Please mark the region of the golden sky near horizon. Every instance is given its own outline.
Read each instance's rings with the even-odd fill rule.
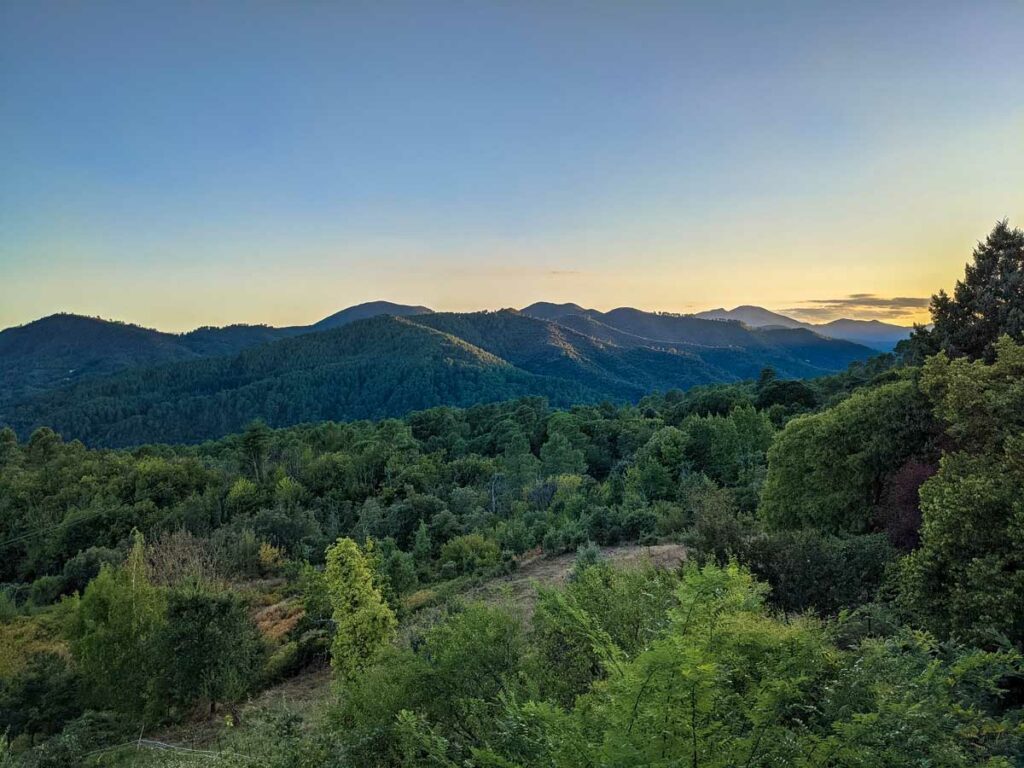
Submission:
[[[961,277],[973,247],[1001,218],[1024,227],[1024,4],[985,0],[970,4],[907,2],[743,4],[653,2],[642,4],[483,4],[470,14],[464,4],[406,2],[254,8],[228,3],[157,6],[140,14],[129,4],[43,6],[13,3],[0,6],[0,328],[66,310],[175,331],[233,323],[306,324],[356,303],[380,299],[460,312],[568,301],[603,310],[621,306],[683,313],[751,303],[811,321],[850,316],[904,323],[927,320],[926,300]]]

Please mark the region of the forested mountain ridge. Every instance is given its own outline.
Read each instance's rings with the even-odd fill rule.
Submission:
[[[710,340],[716,334],[705,326],[690,322],[672,323],[671,319],[730,322],[753,329],[803,329],[825,337],[861,344],[883,352],[891,351],[897,343],[908,338],[914,329],[875,320],[841,319],[819,324],[803,322],[757,306],[745,305],[729,310],[721,308],[685,315],[644,312],[626,307],[603,313],[574,304],[557,304],[539,302],[522,309],[524,313],[565,324],[574,324],[584,317],[642,335],[653,331],[670,334],[669,339],[681,334],[693,341],[694,335],[708,334],[704,337]],[[727,337],[729,332],[720,332]]]
[[[24,436],[41,424],[94,445],[123,446],[162,440],[194,442],[237,431],[257,417],[274,426],[329,419],[382,418],[436,405],[467,405],[528,395],[545,396],[556,406],[602,401],[635,401],[649,392],[754,377],[767,366],[788,378],[831,373],[871,354],[866,348],[800,331],[759,331],[712,321],[687,321],[709,326],[727,346],[696,345],[683,341],[667,343],[625,335],[603,339],[511,310],[465,314],[433,313],[398,318],[389,315],[358,321],[319,333],[306,333],[246,349],[236,355],[190,360],[93,378],[0,409],[0,423],[8,423]]]
[[[401,318],[381,317],[325,332],[304,335],[243,351],[238,355],[132,370],[87,381],[16,406],[9,421],[23,431],[43,422],[66,434],[98,445],[121,446],[153,441],[194,442],[227,434],[259,417],[276,426],[331,419],[380,418],[438,404],[467,405],[481,400],[540,393],[559,403],[594,400],[599,394],[580,384],[532,376],[495,356],[447,334],[413,324]]]
[[[0,413],[5,405],[97,376],[128,369],[233,354],[264,344],[310,333],[339,328],[356,321],[387,315],[423,319],[434,311],[424,306],[378,301],[349,307],[308,326],[231,325],[224,327],[204,327],[176,335],[121,322],[61,313],[0,332]],[[540,302],[520,310],[522,314],[554,322],[588,336],[621,346],[663,350],[670,346],[679,354],[687,353],[679,344],[724,348],[793,347],[815,343],[808,337],[787,343],[779,336],[764,344],[755,338],[773,329],[735,323],[712,322],[697,316],[674,316],[623,308],[604,313],[571,304],[553,304]],[[836,360],[822,361],[819,350],[804,352],[794,349],[768,361],[758,356],[743,362],[743,356],[719,352],[725,359],[703,361],[718,370],[719,380],[730,380],[730,375],[755,376],[762,365],[780,366],[785,375],[808,376],[841,369],[850,359],[846,351],[840,351]],[[881,328],[858,321],[842,321],[842,333],[793,322],[798,327],[840,340],[846,336],[875,349],[890,349],[892,325]],[[643,376],[634,383],[643,386]]]
[[[301,327],[294,329],[303,332],[319,331],[340,327],[349,323],[384,315],[399,317],[413,316],[433,313],[429,307],[404,305],[386,301],[375,301],[348,307],[309,326]]]
[[[402,316],[432,311],[424,307],[416,307],[384,302],[370,302],[345,309],[312,325],[276,328],[268,325],[235,324],[223,327],[202,327],[186,333],[173,334],[128,323],[66,313],[55,314],[29,323],[0,331],[0,406],[95,376],[132,368],[224,355],[233,355],[252,347],[302,334],[339,327],[356,320],[385,315]]]
[[[0,331],[0,404],[61,386],[91,375],[100,375],[131,367],[180,360],[194,359],[198,354],[175,336],[132,325],[69,314],[57,314],[21,326]]]

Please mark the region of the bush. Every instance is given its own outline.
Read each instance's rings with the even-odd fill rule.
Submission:
[[[40,577],[33,582],[29,592],[29,598],[32,604],[38,606],[42,606],[52,604],[59,598],[63,591],[64,581],[61,576],[50,575]]]
[[[291,676],[299,670],[299,642],[290,640],[271,654],[264,665],[262,672],[262,677],[265,683],[274,683]]]
[[[94,750],[122,742],[133,731],[133,727],[125,716],[107,711],[87,712],[67,725],[59,735],[47,740],[24,756],[21,762],[22,768],[84,768],[87,759],[86,755]]]
[[[590,539],[586,528],[581,520],[571,519],[563,522],[550,528],[544,535],[542,545],[545,552],[550,553],[562,553],[572,551],[584,544]]]
[[[772,585],[771,600],[783,610],[797,612],[812,610],[821,615],[833,615],[841,609],[869,602],[874,598],[885,577],[888,566],[895,561],[896,553],[884,533],[842,538],[806,530],[762,535],[748,541],[742,558],[753,573]]]
[[[45,736],[59,732],[65,723],[81,714],[78,677],[72,672],[64,658],[54,653],[39,653],[30,657],[25,667],[9,679],[0,679],[0,727],[13,737],[24,734],[30,737]]]
[[[4,587],[0,587],[0,623],[8,622],[14,618],[19,614],[19,609],[15,600],[13,590]]]
[[[468,534],[453,538],[442,546],[440,559],[443,569],[446,564],[450,563],[454,565],[455,571],[458,575],[475,574],[494,567],[500,562],[500,550],[495,542],[479,534]]]
[[[577,548],[574,564],[569,576],[570,581],[575,580],[584,571],[588,568],[600,565],[605,559],[599,546],[591,540]]]
[[[90,547],[71,558],[65,564],[62,571],[63,584],[62,589],[62,594],[70,594],[76,592],[82,593],[90,581],[97,576],[103,564],[114,565],[120,564],[124,559],[124,554],[117,550],[105,547]]]

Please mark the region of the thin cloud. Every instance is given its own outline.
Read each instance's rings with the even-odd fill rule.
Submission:
[[[845,316],[860,317],[868,317],[880,319],[897,319],[912,315],[917,315],[929,306],[930,299],[926,297],[884,297],[870,293],[858,293],[839,298],[808,300],[801,305],[789,308],[782,311],[805,318],[816,320],[827,320]]]
[[[580,270],[566,270],[552,269],[547,271],[546,275],[553,276],[579,276],[584,274],[584,272]]]

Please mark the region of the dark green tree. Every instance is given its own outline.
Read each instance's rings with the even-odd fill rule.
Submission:
[[[172,591],[168,598],[166,624],[161,634],[159,648],[162,657],[169,662],[160,683],[161,695],[181,712],[199,701],[208,702],[210,713],[215,712],[219,702],[233,703],[242,699],[255,684],[263,655],[263,648],[259,633],[249,617],[244,603],[233,593],[213,593],[197,585]]]
[[[1010,227],[1007,220],[999,221],[987,238],[974,249],[973,262],[966,266],[964,279],[956,283],[952,296],[942,291],[932,297],[930,309],[933,323],[932,330],[918,328],[912,342],[924,353],[941,349],[952,357],[964,356],[992,360],[995,354],[995,343],[1000,336],[1005,334],[1019,341],[1024,340],[1024,230]]]
[[[271,437],[271,431],[263,421],[254,421],[246,430],[241,439],[242,450],[245,464],[252,473],[253,479],[258,483],[262,482],[266,473],[266,465]]]
[[[155,707],[161,709],[159,698],[154,696],[153,684],[168,658],[160,650],[160,640],[167,626],[164,595],[148,580],[143,538],[138,533],[126,563],[117,569],[105,564],[96,578],[91,581],[75,607],[70,630],[74,658],[87,686],[87,697],[95,706],[141,716]]]

